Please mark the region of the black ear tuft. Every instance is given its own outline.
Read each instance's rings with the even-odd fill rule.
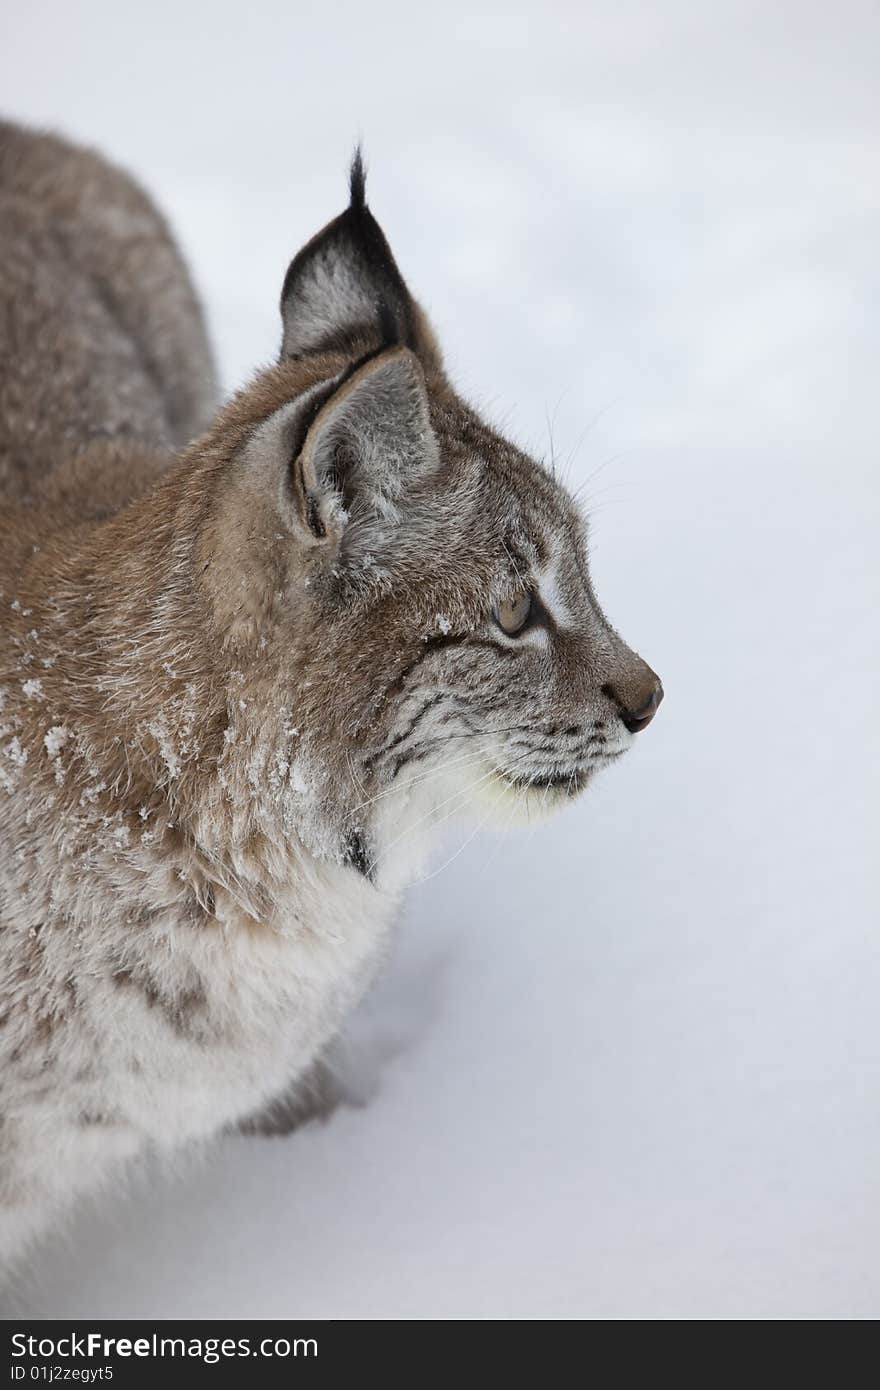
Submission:
[[[362,212],[366,207],[366,198],[365,194],[366,174],[360,144],[355,149],[350,169],[350,207],[357,212]]]
[[[347,349],[353,340],[367,336],[378,340],[379,346],[407,346],[417,350],[419,343],[418,313],[383,232],[366,203],[364,163],[360,147],[356,149],[350,171],[350,203],[347,209],[316,235],[297,255],[288,268],[281,296],[283,327],[282,356],[298,356],[317,351]]]

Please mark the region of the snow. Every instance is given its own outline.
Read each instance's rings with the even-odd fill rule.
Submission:
[[[179,775],[181,768],[181,759],[175,744],[173,735],[163,717],[161,716],[146,725],[146,730],[156,741],[169,778],[174,779]]]
[[[482,0],[417,13],[401,5],[338,5],[333,18],[286,4],[154,4],[148,26],[105,0],[65,8],[37,0],[9,14],[0,62],[6,112],[65,127],[139,170],[170,212],[198,270],[229,386],[278,349],[277,295],[289,256],[343,204],[346,160],[358,135],[365,141],[371,198],[409,281],[425,298],[459,387],[527,446],[553,454],[591,511],[595,586],[616,626],[663,675],[667,700],[636,748],[563,817],[507,838],[483,833],[410,897],[395,959],[358,1030],[386,1060],[375,1098],[285,1141],[231,1140],[205,1159],[104,1202],[43,1251],[7,1301],[19,1316],[868,1317],[880,1313],[880,962],[876,841],[878,518],[876,442],[878,159],[876,6],[681,0],[506,6]]]
[[[55,725],[49,728],[43,739],[47,755],[50,760],[55,760],[68,741],[69,732],[65,726]]]
[[[28,757],[28,750],[21,745],[19,738],[15,735],[6,746],[4,751],[14,767],[19,768],[23,767],[27,763]]]

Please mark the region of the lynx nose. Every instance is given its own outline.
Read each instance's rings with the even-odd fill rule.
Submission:
[[[621,716],[624,723],[629,732],[634,733],[644,729],[652,720],[663,698],[663,688],[658,678],[654,677],[654,684],[653,688],[642,704],[634,709],[621,708]]]
[[[603,688],[616,705],[622,721],[629,732],[635,733],[645,728],[652,720],[663,698],[663,688],[659,679],[646,663],[640,662],[638,679],[611,683]]]

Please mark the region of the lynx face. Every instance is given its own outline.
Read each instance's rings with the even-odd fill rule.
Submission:
[[[301,821],[306,810],[322,822],[321,844],[373,877],[406,812],[426,821],[476,801],[529,815],[572,798],[601,769],[621,756],[653,716],[663,696],[659,679],[610,627],[591,588],[584,522],[568,494],[548,472],[482,423],[450,386],[425,317],[407,290],[381,231],[366,206],[359,158],[352,169],[351,206],[301,251],[289,269],[282,297],[284,332],[281,361],[237,400],[222,419],[212,447],[225,458],[225,485],[209,528],[210,546],[227,552],[228,564],[209,571],[222,641],[244,633],[259,643],[260,665],[282,700],[288,733],[267,729],[264,761],[283,766],[308,802],[290,816]],[[249,555],[246,575],[239,580],[243,550]]]

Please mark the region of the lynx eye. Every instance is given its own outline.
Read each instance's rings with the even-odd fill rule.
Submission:
[[[524,628],[532,612],[533,602],[533,595],[529,592],[524,592],[511,598],[504,600],[493,609],[493,616],[497,624],[507,635],[512,636],[518,635]]]

